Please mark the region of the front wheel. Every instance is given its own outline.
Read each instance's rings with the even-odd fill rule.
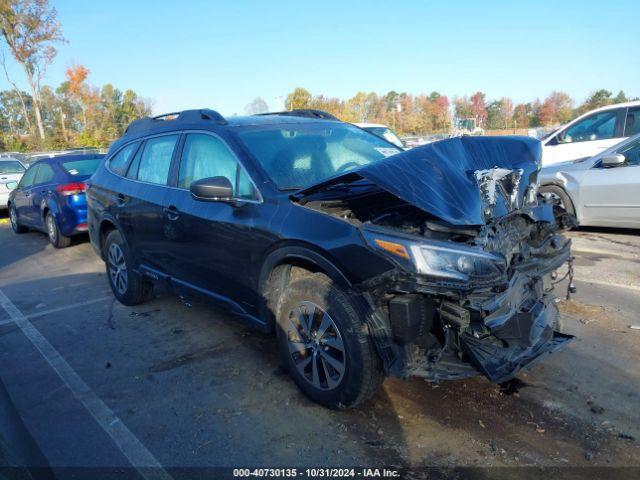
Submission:
[[[13,230],[16,234],[20,234],[25,233],[28,229],[19,223],[17,211],[14,205],[10,205],[9,210],[10,222]]]
[[[56,248],[64,248],[68,247],[71,243],[71,238],[67,236],[62,235],[56,222],[54,215],[50,212],[48,212],[45,218],[45,223],[48,237],[51,244]]]
[[[363,321],[362,311],[348,295],[323,274],[315,273],[293,281],[283,295],[277,318],[278,323],[277,338],[281,357],[289,373],[300,389],[315,402],[334,409],[344,409],[357,406],[375,393],[384,378],[381,363],[372,343],[367,327]]]
[[[142,280],[133,270],[133,264],[126,244],[122,236],[118,230],[113,230],[108,235],[104,244],[104,256],[106,264],[106,270],[110,286],[115,297],[123,304],[129,306],[134,306],[142,303],[152,298],[153,292],[153,285]]]

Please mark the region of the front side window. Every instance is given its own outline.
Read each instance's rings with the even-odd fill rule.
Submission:
[[[54,179],[54,173],[53,169],[49,164],[43,163],[40,167],[35,179],[35,184],[40,184],[50,182]]]
[[[39,165],[34,165],[33,167],[29,168],[23,176],[19,183],[18,188],[25,188],[29,187],[34,184],[35,179],[37,172],[39,168]]]
[[[177,135],[168,135],[164,136],[151,138],[146,141],[143,152],[141,156],[137,174],[137,180],[155,184],[166,185],[170,168],[173,152],[179,136]]]
[[[140,142],[134,142],[122,148],[109,162],[109,168],[115,173],[119,175],[124,175],[132,155],[133,155],[137,148]]]
[[[596,113],[578,122],[559,134],[558,139],[558,143],[569,143],[609,139],[614,138],[616,121],[618,112],[616,109]]]
[[[193,182],[201,179],[220,176],[227,178],[233,187],[233,197],[243,199],[257,199],[257,193],[248,175],[229,148],[219,139],[211,135],[194,133],[187,135],[183,151],[179,172],[178,187],[188,189]]]
[[[322,181],[331,177],[401,152],[402,150],[391,145],[387,142],[355,126],[334,122],[315,122],[247,128],[238,132],[238,137],[280,189],[300,189]]]
[[[24,173],[25,169],[20,162],[16,161],[0,161],[0,174],[15,174]]]
[[[640,107],[635,107],[633,108],[629,108],[627,114],[625,123],[624,132],[623,136],[628,137],[632,136],[636,134],[640,133]]]

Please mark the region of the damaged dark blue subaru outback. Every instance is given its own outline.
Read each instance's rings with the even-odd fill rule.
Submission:
[[[107,159],[87,183],[91,243],[105,262],[112,293],[125,305],[135,305],[152,298],[154,287],[203,296],[269,332],[275,330],[277,347],[292,378],[312,400],[332,408],[354,407],[374,393],[386,375],[402,377],[417,376],[432,381],[461,378],[481,374],[494,382],[504,382],[545,354],[558,350],[572,338],[560,332],[552,288],[556,270],[565,264],[571,274],[570,241],[561,236],[551,208],[536,190],[542,148],[537,140],[521,137],[462,137],[441,141],[407,151],[321,111],[305,110],[224,119],[218,112],[205,109],[136,120],[110,149]]]

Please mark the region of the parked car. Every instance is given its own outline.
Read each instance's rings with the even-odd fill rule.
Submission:
[[[570,242],[557,232],[551,205],[535,193],[541,150],[539,141],[523,137],[462,137],[405,151],[350,124],[303,110],[267,115],[225,118],[213,110],[190,110],[177,114],[133,121],[87,184],[89,234],[94,249],[105,261],[108,281],[116,298],[125,305],[136,305],[152,298],[154,286],[171,289],[182,295],[201,295],[268,332],[276,330],[275,346],[294,381],[313,400],[334,409],[357,406],[377,389],[385,375],[422,377],[433,382],[482,374],[494,382],[506,381],[543,354],[559,349],[572,338],[559,332],[551,273],[570,260]]]
[[[559,215],[567,214],[576,218],[578,224],[584,226],[595,226],[640,228],[640,134],[637,134],[595,156],[545,167],[540,172],[540,192],[558,200]]]
[[[0,209],[7,209],[9,194],[12,188],[22,177],[26,169],[24,165],[17,159],[9,157],[0,157]]]
[[[406,147],[403,141],[399,138],[397,134],[387,126],[382,124],[368,123],[355,123],[355,125],[385,140],[393,144],[398,147],[403,149]]]
[[[29,167],[19,182],[14,184],[8,202],[10,220],[14,232],[23,233],[30,229],[40,230],[46,233],[52,245],[57,248],[69,247],[72,236],[87,231],[87,211],[85,191],[85,181],[93,174],[104,155],[65,155],[65,156],[49,158],[38,161]]]
[[[542,140],[543,148],[542,162],[544,166],[594,156],[618,143],[622,140],[640,132],[640,101],[630,102],[606,106],[586,113],[556,131]]]

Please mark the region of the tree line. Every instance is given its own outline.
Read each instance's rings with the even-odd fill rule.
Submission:
[[[0,60],[4,77],[11,88],[0,91],[0,150],[18,151],[55,149],[71,147],[104,147],[121,135],[128,124],[136,118],[151,114],[150,101],[140,97],[132,90],[121,91],[110,84],[99,87],[92,85],[87,81],[90,72],[83,64],[67,67],[65,74],[66,80],[56,88],[42,84],[47,68],[53,61],[57,53],[56,46],[65,42],[55,8],[50,7],[47,0],[0,0]],[[7,62],[10,57],[22,70],[29,91],[19,89],[15,79],[10,76]]]
[[[485,130],[500,129],[519,129],[541,127],[554,127],[565,123],[589,111],[602,106],[634,100],[621,91],[615,95],[604,88],[592,92],[584,102],[578,104],[566,93],[554,90],[544,100],[536,99],[530,102],[516,104],[508,97],[488,101],[484,92],[477,92],[471,95],[457,96],[450,99],[436,91],[426,94],[413,95],[409,93],[392,91],[382,95],[372,92],[360,92],[346,100],[318,95],[313,95],[305,88],[296,88],[286,96],[285,109],[311,108],[325,111],[345,121],[354,123],[365,122],[386,124],[402,135],[414,135],[450,132],[455,119],[474,119],[477,125]],[[247,113],[261,113],[268,110],[268,104],[258,96],[245,109]]]

